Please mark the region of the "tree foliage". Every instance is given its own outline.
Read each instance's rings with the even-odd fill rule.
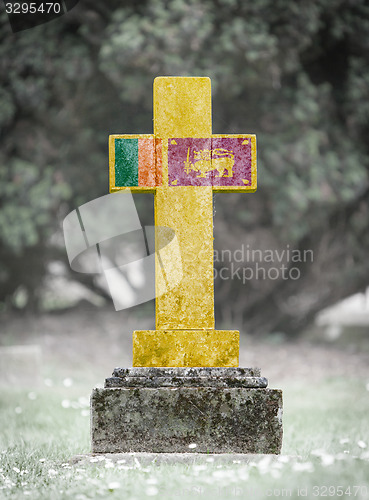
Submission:
[[[218,133],[256,132],[258,139],[259,190],[256,195],[216,195],[215,235],[217,248],[237,249],[242,245],[256,248],[314,250],[314,263],[285,263],[301,270],[300,280],[216,280],[217,318],[225,324],[237,322],[250,331],[264,330],[294,332],[306,325],[320,308],[366,286],[369,280],[368,250],[369,134],[369,8],[364,0],[311,0],[304,2],[261,0],[254,2],[235,0],[192,0],[110,1],[100,5],[86,0],[62,18],[34,29],[12,35],[2,16],[0,123],[2,137],[0,236],[1,242],[0,299],[5,300],[30,275],[26,285],[32,297],[36,297],[48,261],[60,257],[51,237],[63,215],[72,207],[107,192],[107,137],[109,133],[150,133],[152,114],[152,80],[157,75],[211,76],[213,92],[213,132]],[[39,256],[31,260],[38,272],[29,273],[29,255],[37,252]]]

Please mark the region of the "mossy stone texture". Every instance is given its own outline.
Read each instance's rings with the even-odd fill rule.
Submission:
[[[114,369],[112,376],[105,380],[105,388],[122,387],[130,388],[139,387],[153,388],[160,387],[235,387],[260,388],[266,388],[268,384],[266,377],[260,377],[260,368],[242,368],[200,367],[185,368],[155,367],[148,368],[138,367],[131,368],[118,368]]]
[[[213,375],[209,377],[209,386],[190,386],[199,375],[196,369],[192,369],[191,375],[179,377],[177,372],[173,377],[172,386],[153,386],[154,373],[148,381],[149,387],[140,386],[134,387],[109,387],[94,389],[91,398],[91,412],[92,452],[97,453],[148,452],[157,453],[187,453],[192,450],[198,453],[261,453],[276,454],[280,453],[282,442],[282,391],[264,388],[234,387],[220,387],[219,383],[235,379],[255,379],[255,385],[264,377],[236,376],[234,372],[224,375],[227,368],[223,368],[223,375]],[[133,375],[123,371],[119,373],[116,368],[114,378],[124,380]],[[167,384],[171,375],[160,373]],[[182,378],[180,386],[175,386],[177,378]],[[192,444],[197,444],[193,449],[188,447]],[[248,375],[254,372],[244,372]]]

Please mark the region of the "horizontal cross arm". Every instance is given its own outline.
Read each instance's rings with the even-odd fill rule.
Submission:
[[[257,187],[256,136],[251,134],[213,135],[204,138],[192,137],[187,138],[179,137],[160,139],[152,135],[111,135],[109,148],[110,154],[110,192],[127,189],[134,191],[154,191],[159,186],[174,188],[182,186],[211,186],[216,192],[255,192]]]

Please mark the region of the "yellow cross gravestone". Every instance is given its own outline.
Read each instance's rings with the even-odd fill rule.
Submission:
[[[213,192],[254,192],[256,188],[256,135],[213,135],[211,115],[211,86],[209,78],[187,77],[159,77],[154,80],[154,135],[111,135],[109,142],[110,168],[110,192],[129,189],[133,192],[155,192],[156,258],[155,278],[156,284],[156,331],[135,331],[133,335],[133,367],[238,367],[239,345],[239,331],[215,330],[213,272]],[[163,226],[173,228],[180,246],[182,277],[175,288],[166,292],[166,272],[176,273],[176,266],[180,264],[175,254],[164,255],[166,233],[159,230]]]

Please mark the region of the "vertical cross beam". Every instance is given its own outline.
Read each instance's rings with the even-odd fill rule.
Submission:
[[[155,191],[156,256],[156,331],[135,331],[133,337],[133,366],[238,366],[239,331],[215,331],[213,275],[213,191],[234,191],[251,192],[256,190],[256,150],[255,135],[213,136],[211,122],[211,92],[210,79],[190,77],[161,77],[154,80],[154,135],[110,135],[110,192],[129,188],[133,191]],[[165,245],[166,234],[159,229],[164,226],[174,229],[180,246],[183,276],[178,286],[164,294],[166,277],[160,259],[161,250]],[[166,255],[166,261],[173,268],[177,264]]]
[[[180,246],[183,276],[181,283],[175,292],[158,296],[156,300],[156,330],[181,330],[214,329],[213,248],[213,195],[211,186],[168,186],[168,144],[172,138],[195,138],[210,137],[212,132],[211,107],[211,87],[209,78],[161,78],[154,81],[154,135],[162,140],[163,148],[163,185],[156,188],[155,203],[155,226],[168,226],[175,230]],[[159,233],[156,244],[161,245]],[[160,277],[157,275],[157,283],[160,288]]]

